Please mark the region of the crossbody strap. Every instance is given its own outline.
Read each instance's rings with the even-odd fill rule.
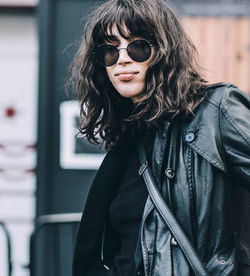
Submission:
[[[150,196],[155,206],[161,215],[173,235],[177,241],[193,270],[197,276],[209,276],[197,253],[189,239],[185,234],[174,216],[162,196],[155,181],[150,168],[147,161],[146,154],[143,143],[139,143],[139,152],[141,165],[139,169],[139,174],[143,176],[145,182]]]

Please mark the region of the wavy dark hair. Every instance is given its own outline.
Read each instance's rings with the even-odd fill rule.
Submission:
[[[183,29],[173,11],[164,0],[109,0],[97,8],[89,17],[85,26],[81,44],[70,69],[70,79],[81,105],[79,130],[91,143],[99,143],[98,135],[104,140],[107,150],[118,143],[125,137],[133,137],[143,130],[157,127],[162,117],[170,120],[179,114],[186,116],[192,114],[204,97],[206,82],[201,75],[201,69],[197,61],[197,53],[193,44]],[[96,46],[105,42],[115,40],[112,31],[115,25],[123,38],[134,37],[143,37],[155,45],[155,54],[153,60],[146,73],[145,90],[134,104],[131,99],[124,98],[117,93],[108,78],[105,67],[98,64],[93,53]]]

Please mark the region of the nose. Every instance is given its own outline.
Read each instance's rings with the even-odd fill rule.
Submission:
[[[132,60],[129,56],[127,52],[127,49],[125,48],[120,48],[119,51],[119,57],[117,63],[120,64],[126,64],[131,62]]]

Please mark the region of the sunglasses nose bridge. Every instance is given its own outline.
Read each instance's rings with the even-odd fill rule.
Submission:
[[[128,52],[127,48],[123,47],[124,48],[120,48],[118,49],[119,53],[117,63],[121,63],[130,61],[132,60],[128,53]]]

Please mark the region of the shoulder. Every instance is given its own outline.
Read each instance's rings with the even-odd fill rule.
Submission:
[[[207,118],[212,116],[215,120],[215,116],[219,120],[221,116],[225,116],[229,118],[237,118],[238,116],[248,118],[250,121],[250,112],[249,114],[250,106],[250,99],[249,95],[242,91],[235,85],[231,83],[220,83],[212,85],[206,87],[205,96],[203,100],[198,107],[195,113],[194,120],[196,121],[202,118],[206,120]]]
[[[250,129],[250,103],[248,95],[238,89],[235,85],[228,83],[222,83],[206,87],[206,96],[199,106],[191,120],[189,120],[185,123],[184,132],[184,138],[188,133],[193,133],[194,141],[187,143],[191,147],[206,159],[220,169],[226,171],[223,159],[224,152],[223,139],[229,136],[237,139],[239,134],[246,140],[248,140]],[[233,135],[236,131],[238,135]]]
[[[214,105],[218,107],[218,108],[222,108],[227,109],[232,106],[236,103],[238,103],[242,102],[247,104],[250,100],[248,95],[240,90],[237,86],[231,83],[218,83],[206,87],[206,96],[204,100],[204,101]]]
[[[212,105],[216,106],[219,112],[217,112],[219,121],[220,121],[222,130],[226,130],[225,124],[228,125],[227,130],[231,128],[235,129],[240,134],[244,137],[246,137],[245,133],[249,134],[250,110],[250,99],[249,95],[240,90],[237,86],[229,83],[223,83],[225,84],[220,84],[216,86],[208,87],[207,93],[205,101]]]

